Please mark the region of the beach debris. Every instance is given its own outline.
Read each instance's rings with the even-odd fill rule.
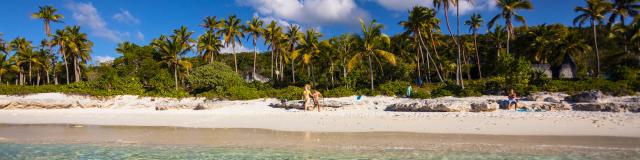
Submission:
[[[580,92],[574,95],[567,97],[566,98],[567,101],[572,101],[578,103],[594,103],[601,102],[599,101],[603,98],[603,94],[601,91],[597,91],[588,91]]]

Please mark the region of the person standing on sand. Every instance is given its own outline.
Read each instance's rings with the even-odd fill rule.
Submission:
[[[407,85],[406,98],[410,98],[411,96],[412,90],[412,86],[409,84]]]
[[[518,107],[517,101],[516,98],[517,100],[517,95],[514,90],[515,89],[510,89],[510,91],[508,95],[508,105],[507,109],[510,110],[511,110],[512,103],[514,105],[514,109],[517,109]]]
[[[311,98],[309,97],[311,96],[310,85],[308,84],[307,83],[304,87],[303,95],[304,105],[303,103],[305,111],[308,111],[310,106],[312,106],[311,101],[310,103]]]
[[[321,107],[319,100],[320,97],[321,99],[322,95],[319,91],[315,90],[314,91],[312,95],[313,103],[314,103],[314,107],[317,107],[319,113],[321,109],[320,107]]]

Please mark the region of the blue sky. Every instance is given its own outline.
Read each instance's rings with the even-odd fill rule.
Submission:
[[[178,28],[183,25],[195,32],[194,37],[204,32],[200,25],[204,17],[209,16],[225,17],[235,14],[245,22],[254,16],[258,16],[267,21],[275,20],[284,26],[292,24],[298,24],[306,28],[314,27],[320,30],[325,38],[345,33],[358,32],[358,18],[374,19],[385,25],[384,31],[388,36],[402,32],[402,27],[397,24],[406,18],[408,9],[416,4],[420,4],[431,7],[431,0],[307,0],[303,1],[295,0],[189,0],[182,1],[174,0],[74,0],[51,1],[47,0],[6,0],[0,8],[0,14],[3,18],[0,27],[0,32],[7,41],[19,36],[24,37],[38,44],[45,37],[42,21],[30,18],[30,14],[38,10],[38,6],[51,5],[59,9],[59,13],[65,15],[64,24],[52,24],[52,30],[62,28],[66,25],[79,25],[94,43],[92,56],[94,61],[108,60],[120,55],[114,51],[117,44],[123,41],[129,41],[142,45],[148,44],[150,40],[162,34],[170,34],[172,30]],[[535,9],[528,11],[520,11],[520,15],[526,16],[528,25],[560,23],[570,25],[575,14],[572,9],[579,5],[585,5],[583,0],[532,0]],[[474,5],[462,4],[461,24],[473,13],[480,13],[486,22],[492,17],[498,13],[494,0],[474,0]],[[243,42],[244,46],[238,46],[236,50],[247,50],[253,48],[250,42]],[[456,30],[455,17],[451,17],[452,29]],[[259,44],[258,50],[266,50],[266,46]],[[465,26],[461,30],[464,34],[469,29]],[[482,34],[486,31],[483,25]],[[223,51],[230,51],[229,47]],[[439,16],[443,17],[440,11]]]

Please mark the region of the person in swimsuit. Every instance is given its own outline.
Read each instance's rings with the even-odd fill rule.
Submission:
[[[506,109],[511,110],[512,103],[514,105],[514,109],[517,109],[518,108],[517,99],[517,95],[513,89],[511,89],[508,95],[508,108]]]
[[[314,107],[317,107],[319,113],[321,109],[320,107],[321,107],[319,100],[320,97],[321,99],[322,95],[319,91],[315,90],[312,95],[313,103],[314,103]]]
[[[310,107],[312,106],[311,101],[311,96],[310,85],[308,84],[304,86],[303,96],[304,104],[303,103],[305,111],[309,110],[309,106]]]

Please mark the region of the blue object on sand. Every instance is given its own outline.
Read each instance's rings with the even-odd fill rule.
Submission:
[[[357,95],[356,98],[357,103],[358,102],[362,99],[362,95]]]
[[[529,111],[525,108],[520,108],[515,111],[519,112],[527,112]]]

